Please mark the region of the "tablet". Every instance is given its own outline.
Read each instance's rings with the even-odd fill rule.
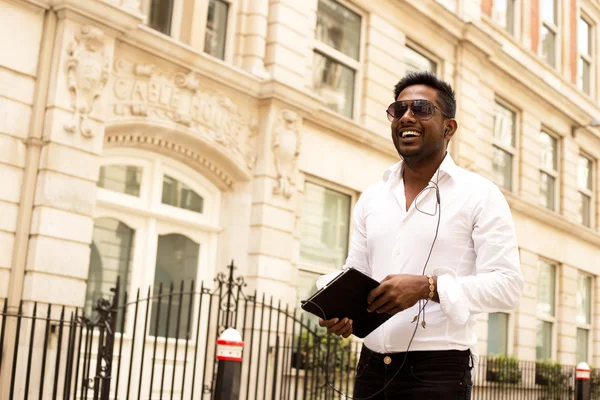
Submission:
[[[324,319],[341,318],[350,318],[353,322],[353,334],[360,339],[365,337],[389,319],[391,315],[387,314],[371,313],[367,311],[368,304],[367,299],[370,292],[379,285],[377,281],[356,269],[348,268],[308,299],[301,302],[302,309]]]

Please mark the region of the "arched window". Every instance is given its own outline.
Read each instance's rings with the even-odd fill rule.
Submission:
[[[85,315],[92,315],[98,299],[112,297],[110,290],[114,286],[118,276],[121,284],[120,297],[124,296],[128,283],[130,275],[131,256],[133,247],[134,230],[116,219],[108,218],[100,218],[95,221],[92,241],[85,304]]]
[[[187,292],[193,281],[199,285],[199,281],[212,282],[216,257],[216,241],[218,232],[220,192],[216,187],[195,170],[166,157],[141,151],[120,149],[110,151],[103,160],[99,173],[94,232],[90,258],[86,297],[86,315],[90,315],[94,302],[101,297],[110,298],[117,276],[121,277],[121,295],[127,292],[129,301],[133,301],[139,288],[141,298],[145,298],[150,285],[155,297],[162,282],[163,294],[168,293],[171,283],[177,293],[183,280]],[[182,318],[178,330],[177,323],[177,313],[187,317],[189,312],[193,313],[194,305],[184,300],[180,305],[178,296],[172,296],[170,308],[166,296],[160,302],[156,298],[151,302],[150,327],[149,334],[172,338],[186,336],[186,318]],[[157,333],[154,328],[157,318],[160,328]]]

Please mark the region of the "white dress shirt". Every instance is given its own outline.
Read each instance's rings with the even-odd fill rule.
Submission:
[[[439,231],[428,263],[424,273],[438,275],[437,290],[440,302],[429,301],[425,309],[426,328],[419,327],[410,346],[410,351],[425,350],[471,349],[476,367],[478,358],[476,348],[477,338],[474,329],[476,314],[510,310],[515,308],[522,292],[524,279],[520,269],[519,253],[510,209],[502,193],[496,185],[482,177],[457,166],[448,153],[438,171],[433,176],[432,181],[438,184],[441,204],[437,208],[436,193],[432,183],[413,202],[407,211],[404,184],[402,176],[403,163],[399,162],[385,172],[383,180],[366,190],[357,202],[354,212],[354,228],[349,253],[344,268],[353,267],[380,281],[390,274],[408,274],[421,275],[435,236],[440,216]],[[418,311],[418,303],[413,307],[398,313],[365,338],[364,344],[373,351],[383,353],[406,352],[415,327],[412,321]],[[338,272],[319,277],[317,287],[322,287],[335,276]]]

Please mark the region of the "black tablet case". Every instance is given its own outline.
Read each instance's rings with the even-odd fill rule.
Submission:
[[[367,299],[370,292],[379,285],[377,281],[363,273],[353,268],[348,268],[307,300],[301,302],[301,308],[323,319],[342,318],[347,317],[353,321],[353,334],[359,338],[364,338],[390,318],[390,314],[371,313],[367,311]]]

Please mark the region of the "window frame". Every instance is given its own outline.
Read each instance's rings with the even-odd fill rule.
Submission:
[[[358,192],[343,186],[312,175],[305,175],[302,185],[303,194],[302,198],[304,198],[304,186],[306,182],[316,185],[350,196],[350,209],[348,225],[349,228],[347,241],[348,243],[348,253],[350,250],[350,246],[353,230],[353,215],[355,206],[359,196]],[[298,232],[298,239],[299,241],[296,268],[297,266],[298,271],[302,270],[310,273],[325,274],[337,271],[338,270],[327,267],[321,266],[304,262],[300,257],[300,232]],[[301,210],[303,208],[304,202],[300,206]],[[342,267],[340,266],[340,272]]]
[[[423,46],[408,37],[406,37],[404,48],[411,48],[414,52],[418,53],[422,56],[435,63],[436,65],[435,71],[433,71],[437,76],[441,76],[442,64],[443,60],[438,56],[433,53]],[[403,61],[404,71],[406,75],[406,63],[404,59]]]
[[[590,306],[590,324],[581,324],[575,320],[576,329],[580,329],[587,330],[588,334],[587,341],[588,339],[587,348],[587,360],[576,360],[576,362],[584,361],[588,362],[588,361],[592,360],[593,353],[593,337],[594,329],[593,331],[594,323],[594,299],[595,301],[594,290],[595,280],[593,275],[590,274],[580,270],[578,272],[578,279],[581,277],[586,278],[590,278],[590,294],[589,298]]]
[[[367,31],[368,15],[365,11],[353,4],[345,0],[332,0],[347,8],[353,12],[360,16],[361,20],[358,60],[354,59],[318,40],[316,36],[317,21],[318,15],[318,4],[319,0],[316,0],[316,4],[313,33],[310,44],[310,56],[309,65],[312,67],[314,60],[314,53],[316,52],[354,71],[354,89],[352,103],[352,116],[347,116],[330,109],[326,106],[322,107],[329,112],[340,117],[358,121],[361,115],[362,95],[363,89],[364,67],[366,56],[366,37]],[[314,82],[314,76],[310,75],[310,88],[320,97],[315,91]]]
[[[538,312],[537,307],[539,301],[538,294],[540,289],[536,290],[536,321],[546,322],[551,324],[551,340],[550,359],[555,360],[557,356],[558,352],[557,346],[558,334],[557,324],[558,320],[557,316],[558,310],[558,303],[560,292],[559,282],[560,270],[560,264],[556,262],[540,257],[538,261],[538,280],[539,278],[539,267],[544,263],[554,267],[554,274],[553,278],[554,282],[554,315],[552,316],[545,315]],[[536,328],[536,342],[537,340],[537,326]],[[537,354],[536,359],[537,361]]]
[[[507,189],[498,185],[501,189],[513,193],[518,193],[520,190],[519,174],[520,156],[520,152],[517,150],[520,148],[521,142],[520,132],[521,116],[518,109],[506,101],[496,96],[494,103],[514,113],[514,121],[513,125],[514,129],[514,144],[512,148],[503,144],[495,137],[493,129],[492,132],[492,148],[496,147],[512,155],[511,178],[511,190]],[[492,171],[493,169],[493,159],[492,161]]]
[[[495,312],[494,314],[500,313],[507,315],[507,328],[506,332],[507,336],[506,341],[506,356],[510,356],[514,355],[514,340],[515,318],[515,310],[508,311],[503,311]],[[487,317],[488,325],[488,332],[486,348],[486,354],[489,355],[492,354],[488,352],[489,346],[489,316],[493,313],[489,313]]]
[[[224,58],[221,59],[204,51],[206,38],[206,32],[208,20],[208,0],[193,0],[195,1],[204,3],[202,26],[203,27],[202,32],[201,39],[199,42],[201,52],[207,56],[227,62],[231,62],[234,55],[235,31],[235,14],[236,16],[238,11],[237,9],[239,1],[233,0],[219,0],[228,4],[228,11],[226,24],[225,39]]]
[[[576,76],[576,86],[580,91],[590,97],[594,97],[596,79],[595,74],[594,51],[596,47],[596,39],[595,35],[596,31],[596,25],[593,20],[586,11],[579,7],[579,14],[577,18],[577,26],[579,26],[579,21],[582,20],[589,26],[588,37],[588,47],[592,54],[585,54],[580,52],[578,41],[580,33],[578,28],[577,31],[577,41],[576,49],[577,53]],[[583,85],[583,79],[579,75],[579,64],[584,61],[590,65],[589,76],[589,93],[584,90]]]
[[[225,37],[225,48],[223,60],[204,52],[209,0],[173,0],[173,9],[171,17],[171,31],[169,35],[164,34],[151,28],[148,24],[149,14],[152,0],[140,0],[140,9],[145,18],[144,24],[154,33],[167,36],[174,40],[190,45],[197,51],[209,57],[226,62],[232,62],[235,52],[236,16],[238,12],[239,0],[220,0],[228,4],[227,27]],[[184,14],[184,7],[190,4],[193,4],[192,14],[189,21],[186,21]]]
[[[99,166],[121,164],[141,166],[143,168],[139,198],[97,187],[97,200],[92,219],[109,218],[122,222],[135,231],[130,264],[130,284],[140,289],[141,294],[145,294],[144,288],[154,285],[154,279],[159,236],[174,233],[184,235],[200,245],[199,252],[196,282],[204,281],[205,287],[210,288],[213,284],[218,248],[218,242],[221,196],[220,190],[199,172],[178,161],[165,156],[137,149],[106,149]],[[165,173],[190,187],[204,199],[204,208],[200,218],[190,219],[190,214],[198,217],[198,213],[162,204],[162,178]],[[133,314],[126,316],[123,337],[131,339],[133,332]],[[175,337],[165,338],[160,335],[157,339],[159,343],[175,343]],[[135,301],[135,290],[128,290],[128,302]],[[196,298],[193,306],[196,311],[199,306],[199,298]],[[195,345],[196,336],[190,338],[190,345]],[[147,333],[146,340],[155,338],[151,333]],[[194,312],[194,324],[198,313]]]
[[[492,0],[492,5],[490,19],[492,21],[503,31],[514,38],[518,38],[518,21],[520,21],[520,6],[522,2],[518,0],[507,0],[507,4],[512,1],[513,8],[513,12],[512,21],[509,22],[508,14],[507,17],[507,25],[510,26],[512,25],[512,31],[505,27],[501,25],[495,17],[495,13],[494,13],[496,5],[496,0]]]
[[[561,2],[560,0],[553,0],[555,9],[554,13],[556,22],[552,21],[548,21],[544,19],[542,10],[543,0],[541,0],[539,8],[540,24],[538,28],[539,32],[538,49],[538,53],[546,65],[557,71],[560,71],[561,49],[561,41],[560,22],[562,17]],[[554,34],[554,58],[551,65],[543,56],[543,40],[542,31],[544,27],[546,28]]]
[[[540,160],[538,158],[538,169],[540,173],[540,178],[538,176],[540,192],[541,192],[541,174],[542,172],[547,174],[554,178],[555,182],[554,189],[554,209],[549,208],[541,204],[538,204],[545,209],[552,212],[559,213],[561,206],[560,196],[561,180],[561,158],[562,154],[561,149],[562,137],[556,134],[555,134],[550,130],[543,126],[542,126],[538,133],[538,142],[539,140],[539,134],[544,133],[556,140],[556,170],[552,170],[542,165]]]
[[[577,168],[577,190],[578,194],[584,194],[590,198],[589,212],[590,216],[590,225],[581,224],[584,226],[593,230],[596,226],[595,204],[596,200],[595,194],[596,190],[596,167],[597,163],[595,159],[591,156],[584,152],[580,151],[578,155],[578,161],[580,156],[586,159],[590,162],[590,166],[591,182],[592,185],[591,189],[585,188],[581,188],[579,185],[579,168]]]

